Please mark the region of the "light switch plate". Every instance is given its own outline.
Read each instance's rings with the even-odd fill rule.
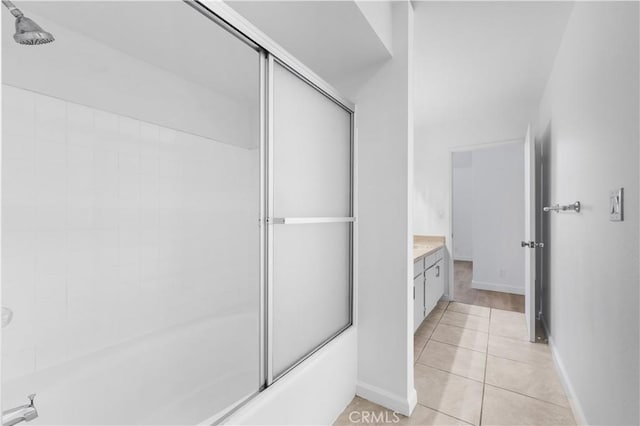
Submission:
[[[623,187],[618,189],[610,192],[609,201],[609,215],[610,221],[616,222],[623,221]]]

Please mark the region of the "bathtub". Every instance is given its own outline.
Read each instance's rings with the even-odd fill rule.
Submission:
[[[231,406],[257,392],[259,377],[259,338],[258,319],[256,313],[237,313],[221,317],[206,317],[122,343],[48,369],[13,379],[3,384],[2,391],[3,409],[25,404],[27,394],[36,393],[35,404],[40,415],[31,424],[63,425],[86,424],[108,424],[112,425],[137,424],[169,425],[196,424],[226,411]]]

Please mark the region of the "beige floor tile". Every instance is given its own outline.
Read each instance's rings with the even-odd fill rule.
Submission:
[[[511,311],[504,310],[492,308],[491,311],[491,317],[497,320],[510,322],[511,321],[516,321],[525,320],[524,313],[515,312]]]
[[[425,319],[425,321],[432,321],[436,323],[438,323],[440,320],[445,311],[445,309],[438,309],[436,306],[429,314]]]
[[[430,337],[438,322],[434,320],[429,320],[425,319],[415,332],[414,334],[416,335],[420,334],[429,336]]]
[[[482,416],[482,425],[574,425],[575,423],[570,409],[561,407],[488,385],[485,385],[484,398]]]
[[[534,365],[492,356],[488,356],[487,362],[486,383],[532,397],[547,402],[569,408],[569,403],[566,397],[561,383],[553,366],[542,366]]]
[[[540,343],[532,343],[528,341],[518,340],[494,335],[490,335],[488,341],[488,354],[499,357],[532,364],[547,366],[553,366],[553,360],[548,345]],[[435,338],[434,334],[431,338]]]
[[[484,375],[486,359],[486,355],[483,353],[464,348],[430,340],[422,352],[417,362],[426,365],[456,374],[481,382],[484,380]]]
[[[431,339],[437,341],[454,345],[482,352],[487,350],[488,333],[477,331],[455,326],[451,326],[443,323],[440,323],[431,336]]]
[[[472,380],[432,368],[418,363],[414,369],[415,378],[414,382],[418,395],[418,403],[443,413],[476,425],[479,424],[482,399],[483,384]]]
[[[425,334],[415,334],[414,337],[414,361],[416,361],[424,348],[426,344],[429,339],[429,336]]]
[[[450,302],[446,300],[442,300],[438,301],[436,306],[435,309],[439,309],[446,310]]]
[[[448,310],[442,316],[440,322],[446,324],[452,325],[465,328],[484,332],[488,332],[489,328],[489,320],[490,319],[462,313],[455,312]]]
[[[391,424],[398,425],[441,425],[446,426],[469,425],[467,423],[418,404],[412,413],[411,417],[407,417],[357,396],[350,403],[333,424],[338,426]]]
[[[485,318],[489,318],[490,314],[490,308],[486,307],[479,306],[466,304],[457,302],[452,302],[448,305],[447,309],[451,311],[468,314],[485,317]]]
[[[362,424],[362,415],[364,412],[371,413],[376,413],[376,417],[381,413],[385,414],[386,413],[392,414],[394,412],[358,396],[355,396],[351,402],[343,411],[339,416],[334,423],[334,425],[351,425],[357,422]],[[367,418],[371,418],[371,414],[367,414]]]
[[[489,333],[492,335],[496,335],[515,339],[528,341],[529,338],[524,314],[514,312],[492,309]]]
[[[397,424],[400,425],[418,425],[427,426],[431,425],[454,426],[460,426],[469,425],[469,424],[455,418],[439,412],[422,405],[418,404],[414,410],[410,418],[403,417]]]

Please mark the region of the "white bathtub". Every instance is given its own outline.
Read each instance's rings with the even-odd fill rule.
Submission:
[[[168,424],[172,425],[195,424],[212,417],[234,403],[247,397],[257,390],[259,361],[257,318],[255,314],[237,313],[223,318],[211,317],[201,319],[102,350],[93,354],[41,371],[16,378],[2,385],[3,409],[24,404],[28,394],[35,393],[39,417],[31,424]]]

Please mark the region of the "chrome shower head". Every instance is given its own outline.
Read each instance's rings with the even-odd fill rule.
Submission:
[[[22,12],[9,0],[2,0],[2,2],[16,19],[15,24],[16,32],[13,37],[16,42],[23,45],[37,45],[49,43],[55,40],[52,34],[43,30],[39,25],[29,18],[24,16]]]
[[[22,16],[16,18],[15,26],[16,32],[13,37],[16,42],[23,45],[37,45],[49,43],[55,40],[51,33],[44,31],[41,27],[28,17]]]

